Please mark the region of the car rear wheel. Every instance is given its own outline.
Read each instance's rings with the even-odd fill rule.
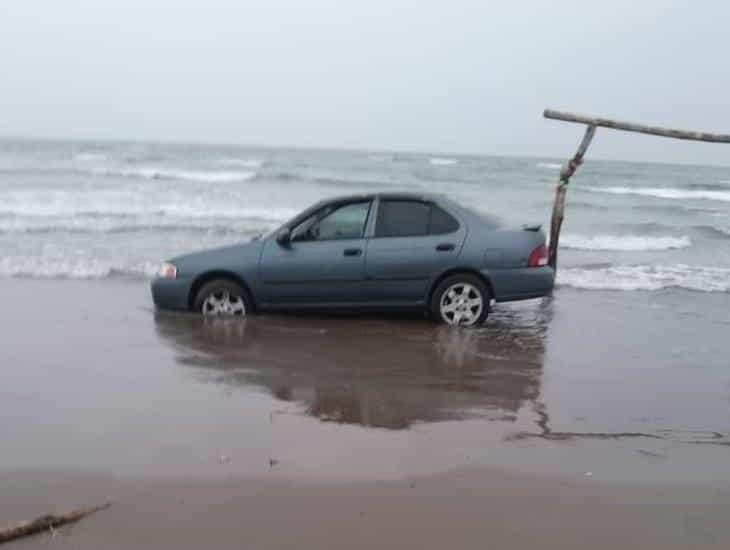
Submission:
[[[430,306],[431,315],[434,319],[447,324],[457,326],[477,326],[484,322],[488,315],[491,296],[488,289],[481,279],[473,275],[464,273],[448,277],[441,282],[433,293]]]
[[[197,293],[193,305],[193,310],[201,313],[205,316],[245,316],[253,311],[253,306],[251,300],[246,291],[243,287],[234,281],[223,279],[217,279],[204,284]]]

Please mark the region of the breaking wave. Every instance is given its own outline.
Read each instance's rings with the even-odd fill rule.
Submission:
[[[81,152],[83,153],[78,153],[73,156],[73,160],[81,163],[98,162],[106,160],[108,158],[107,155],[101,153]]]
[[[114,176],[128,178],[132,178],[156,180],[169,180],[186,181],[208,183],[227,183],[247,181],[252,179],[258,174],[254,171],[202,171],[182,170],[158,168],[107,168],[91,170],[91,174],[102,176]]]
[[[100,218],[91,216],[56,220],[36,219],[32,220],[24,219],[0,219],[0,234],[19,234],[36,235],[61,233],[84,234],[105,234],[128,233],[175,233],[221,235],[253,235],[271,230],[276,226],[275,222],[263,220],[248,220],[240,222],[218,223],[211,220],[138,219],[122,217],[104,217]]]
[[[672,288],[677,288],[705,292],[730,292],[730,268],[702,266],[693,266],[682,264],[674,265],[621,265],[589,269],[585,268],[561,268],[558,272],[557,281],[558,285],[590,290],[653,291]]]
[[[38,257],[16,258],[0,258],[0,277],[21,278],[56,279],[103,279],[113,277],[123,277],[141,279],[153,278],[159,265],[148,262],[126,264],[122,262],[116,262],[93,259],[81,259],[75,260],[67,259],[47,259]]]
[[[581,250],[610,251],[656,251],[687,248],[693,244],[688,236],[675,237],[667,236],[654,237],[630,235],[621,236],[615,235],[607,235],[587,236],[566,234],[561,238],[560,243],[561,248]]]
[[[696,190],[669,188],[637,187],[631,187],[616,186],[612,187],[585,187],[584,189],[595,192],[619,195],[634,195],[667,199],[692,200],[712,200],[717,201],[730,202],[730,191]]]
[[[66,223],[74,223],[68,219],[82,217],[89,218],[154,216],[155,217],[180,221],[209,219],[214,220],[251,220],[277,222],[283,222],[297,214],[299,210],[287,208],[243,207],[229,206],[217,203],[187,202],[143,203],[139,201],[121,200],[113,194],[107,194],[85,203],[66,196],[63,200],[53,200],[46,202],[26,201],[0,205],[0,227],[17,227],[26,222],[32,225],[34,219],[45,218],[66,219]]]

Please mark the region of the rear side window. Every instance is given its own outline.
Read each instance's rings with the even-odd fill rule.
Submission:
[[[458,230],[459,224],[452,216],[436,205],[432,205],[431,210],[431,216],[430,220],[429,233],[435,235],[446,234],[454,232]]]
[[[456,231],[460,225],[455,219],[438,206],[418,201],[396,200],[385,200],[380,202],[376,224],[375,237],[390,237],[423,236],[430,234],[444,234]]]

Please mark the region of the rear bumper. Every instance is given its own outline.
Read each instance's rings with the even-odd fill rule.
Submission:
[[[491,281],[495,295],[494,299],[498,302],[503,302],[537,298],[551,294],[555,280],[555,271],[548,266],[533,268],[524,268],[493,270],[483,270],[482,273]]]
[[[186,311],[190,308],[188,301],[192,279],[181,278],[171,279],[155,278],[151,284],[151,290],[153,301],[157,308],[171,310]]]

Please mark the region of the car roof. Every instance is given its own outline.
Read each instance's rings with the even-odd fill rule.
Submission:
[[[321,204],[336,202],[343,202],[361,200],[370,200],[376,198],[396,200],[394,199],[409,200],[423,200],[432,201],[447,200],[444,195],[436,193],[420,192],[375,192],[371,193],[347,195],[333,197],[320,201]]]

